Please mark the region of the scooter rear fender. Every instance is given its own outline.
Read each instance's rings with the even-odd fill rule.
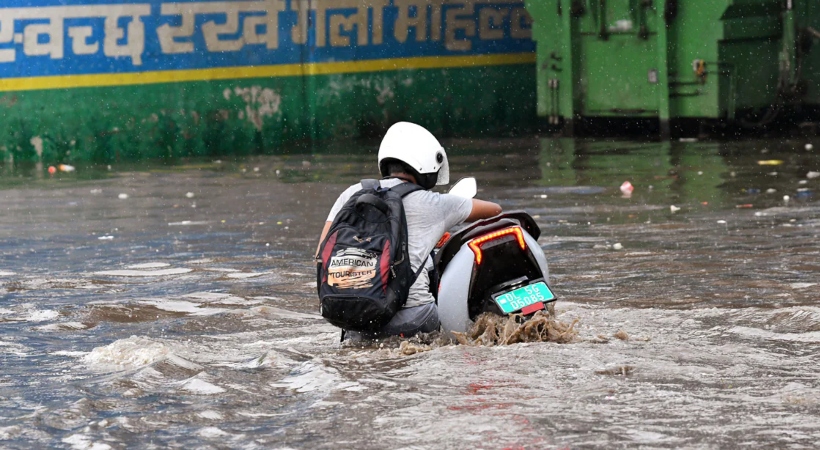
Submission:
[[[469,291],[475,263],[475,255],[468,246],[469,241],[466,241],[448,263],[441,277],[438,306],[438,311],[443,330],[449,337],[453,338],[452,332],[466,332],[472,327],[473,322],[469,316]],[[524,237],[526,243],[533,255],[545,280],[549,283],[549,273],[546,257],[537,240],[525,232]]]

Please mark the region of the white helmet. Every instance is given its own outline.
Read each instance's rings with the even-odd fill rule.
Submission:
[[[379,169],[382,176],[388,176],[387,165],[390,161],[399,161],[411,170],[418,184],[426,189],[430,189],[436,185],[443,185],[449,183],[449,167],[447,157],[444,149],[436,138],[424,127],[408,122],[398,122],[390,127],[383,139],[380,146],[378,156]]]

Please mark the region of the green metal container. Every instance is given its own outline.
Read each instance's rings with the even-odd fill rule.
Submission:
[[[537,73],[538,113],[552,124],[563,124],[566,134],[572,134],[574,122],[582,118],[658,118],[662,135],[668,135],[670,120],[691,118],[740,121],[748,125],[764,124],[790,105],[820,105],[820,50],[816,49],[820,26],[820,1],[803,0],[527,0],[526,5],[533,19],[533,37],[537,44]]]

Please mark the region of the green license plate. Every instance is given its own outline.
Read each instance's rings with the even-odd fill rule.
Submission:
[[[494,300],[505,314],[509,314],[520,310],[534,304],[541,302],[548,302],[556,299],[555,295],[544,282],[537,282],[494,297]]]

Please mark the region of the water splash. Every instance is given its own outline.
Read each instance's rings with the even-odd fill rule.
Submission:
[[[468,332],[464,333],[453,332],[458,342],[463,345],[481,345],[488,346],[532,342],[546,342],[569,343],[575,341],[578,335],[575,325],[579,323],[577,319],[568,324],[560,321],[547,312],[540,311],[525,321],[521,315],[515,315],[504,317],[489,313],[485,313],[478,317],[473,326]]]

